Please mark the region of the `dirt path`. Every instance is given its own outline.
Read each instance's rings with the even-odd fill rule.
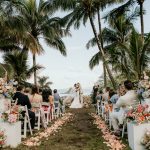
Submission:
[[[93,124],[93,118],[88,114],[92,111],[89,109],[78,109],[70,111],[75,115],[75,116],[72,122],[69,123],[64,126],[60,132],[59,132],[54,136],[50,137],[48,141],[44,142],[39,149],[42,150],[108,150],[108,149],[104,143],[103,145],[103,140],[102,140],[100,132]]]

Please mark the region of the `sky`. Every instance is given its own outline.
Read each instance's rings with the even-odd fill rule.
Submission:
[[[66,46],[67,50],[67,57],[62,56],[58,51],[54,49],[49,47],[42,41],[41,42],[44,48],[45,52],[45,53],[39,56],[37,56],[37,63],[45,67],[46,68],[37,73],[40,76],[48,76],[53,83],[54,84],[50,87],[53,88],[62,89],[72,87],[74,83],[79,82],[80,82],[83,88],[91,88],[96,81],[97,81],[99,76],[101,76],[103,72],[102,63],[100,63],[100,65],[96,67],[92,70],[89,69],[89,61],[92,56],[98,51],[97,47],[92,48],[88,50],[87,50],[85,46],[88,41],[93,37],[93,33],[91,27],[89,23],[87,23],[86,26],[81,25],[80,29],[79,30],[75,30],[71,27],[71,32],[72,36],[64,38],[64,42]],[[144,7],[146,11],[146,13],[144,17],[145,25],[145,32],[150,32],[150,0],[146,0]],[[138,20],[134,23],[136,28],[136,29],[140,31],[140,21]],[[30,53],[29,62],[31,66],[32,64],[32,57]],[[62,16],[66,14],[60,12],[56,15]],[[104,28],[107,24],[101,24]],[[109,11],[107,9],[104,13],[104,14]],[[30,79],[31,83],[34,79]],[[3,60],[1,59],[0,59],[1,62]],[[97,24],[96,21],[95,24]]]

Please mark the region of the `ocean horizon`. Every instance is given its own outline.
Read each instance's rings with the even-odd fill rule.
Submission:
[[[58,89],[58,92],[61,97],[66,96],[72,95],[73,94],[66,93],[70,88],[66,89]],[[92,88],[87,88],[83,89],[83,95],[87,95],[87,96],[91,94],[92,92]]]

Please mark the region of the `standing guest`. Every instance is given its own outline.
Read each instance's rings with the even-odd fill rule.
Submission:
[[[112,122],[113,127],[116,135],[119,135],[120,134],[119,125],[122,125],[124,120],[124,115],[127,110],[128,112],[129,107],[132,106],[136,105],[137,103],[137,95],[136,91],[133,90],[133,85],[131,81],[127,80],[124,83],[125,91],[126,89],[126,94],[122,96],[120,96],[116,104],[116,107],[120,109],[118,112],[113,112],[111,116]]]
[[[93,88],[93,99],[92,97],[93,101],[92,104],[96,104],[96,99],[97,93],[99,89],[99,85],[94,85]]]
[[[58,93],[57,90],[58,89],[54,89],[53,93],[54,91],[54,103],[55,107],[58,107],[59,101],[60,103],[61,98]]]
[[[52,115],[54,107],[54,97],[52,95],[52,90],[49,89],[47,93],[48,94],[48,98],[50,106],[50,117],[52,120]]]
[[[103,94],[102,90],[98,91],[97,94],[96,99],[97,103],[101,104],[102,98],[103,98],[102,95]]]
[[[31,112],[31,104],[29,99],[27,95],[23,94],[23,86],[18,86],[17,89],[16,93],[14,95],[13,99],[16,100],[17,100],[17,105],[19,105],[23,106],[27,105],[29,115],[31,124],[31,128],[34,129],[35,121],[35,114],[32,110]],[[25,115],[24,111],[23,113],[23,117]]]

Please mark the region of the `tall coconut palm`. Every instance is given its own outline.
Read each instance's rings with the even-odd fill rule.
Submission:
[[[129,75],[129,71],[127,65],[127,61],[125,55],[125,50],[124,50],[122,45],[128,42],[129,36],[133,27],[132,21],[135,19],[136,14],[134,13],[132,14],[128,15],[130,16],[123,15],[114,20],[112,20],[109,28],[104,28],[102,34],[105,45],[104,50],[105,48],[105,52],[108,58],[108,63],[113,65],[113,70],[116,65],[124,72],[125,70],[125,74],[128,75]],[[91,69],[93,69],[95,65],[99,64],[99,61],[101,61],[102,57],[100,53],[99,52],[95,54],[90,61],[89,65]],[[88,47],[86,48],[92,47],[96,45],[96,41],[95,37],[89,41],[86,46]],[[100,33],[99,36],[100,38]]]
[[[13,74],[13,76],[16,81],[18,81],[19,84],[25,81],[31,77],[31,76],[34,72],[34,70],[38,70],[42,68],[41,66],[35,66],[30,68],[30,67],[28,63],[28,53],[25,51],[19,51],[18,50],[14,51],[5,53],[3,57],[4,59],[4,63],[9,65],[12,68],[14,76]]]
[[[140,16],[141,30],[141,36],[144,41],[144,16],[143,18],[144,12],[143,5],[145,1],[146,0],[124,0],[125,4],[122,5],[117,8],[113,9],[107,16],[109,19],[109,17],[113,18],[113,19],[122,14],[126,12],[131,11],[129,10],[133,8],[131,7],[134,7],[136,3],[139,4],[140,8],[140,13],[139,11]]]
[[[103,44],[104,46],[103,42],[102,31],[101,16],[101,12],[98,6],[97,11],[98,23],[99,29],[99,33],[100,37],[99,35],[100,39],[102,48],[104,48]],[[105,64],[103,59],[103,67],[104,81],[104,86],[106,89],[107,85],[107,77]]]
[[[144,14],[143,9],[143,5],[145,0],[137,0],[137,2],[140,6],[140,14],[141,28],[141,32],[142,38],[144,41],[144,23],[143,12]]]
[[[66,21],[68,18],[68,26],[74,25],[75,28],[79,28],[80,27],[80,23],[83,22],[84,26],[88,20],[89,19],[94,35],[96,40],[97,44],[99,50],[102,55],[102,57],[104,61],[108,74],[111,80],[114,87],[115,89],[116,85],[116,84],[113,77],[108,65],[106,62],[106,56],[104,51],[102,47],[101,41],[98,36],[94,22],[95,14],[97,14],[98,8],[99,6],[99,11],[103,5],[103,9],[104,8],[108,5],[109,5],[113,4],[117,2],[117,0],[82,0],[71,0],[73,1],[67,0],[67,5],[65,4],[66,0],[60,0],[62,1],[56,0],[54,0],[54,3],[56,3],[58,7],[60,5],[62,9],[66,10],[70,10],[72,12],[67,16],[65,18]]]
[[[52,47],[58,50],[65,56],[66,54],[66,49],[64,44],[62,40],[62,37],[66,36],[68,33],[63,27],[63,23],[59,17],[53,17],[54,13],[55,13],[54,8],[52,5],[51,1],[47,0],[46,1],[40,0],[22,0],[17,3],[16,6],[17,11],[18,9],[19,17],[23,19],[23,24],[29,28],[29,32],[32,36],[37,42],[39,46],[32,49],[30,49],[33,55],[33,66],[37,65],[36,64],[36,54],[41,54],[44,50],[41,43],[40,39],[43,39],[49,47]],[[36,69],[34,72],[34,83],[37,84],[36,73]]]
[[[49,77],[45,76],[41,76],[43,77],[38,77],[38,83],[41,89],[46,88],[50,88],[50,85],[53,83],[48,81]]]
[[[149,67],[148,65],[150,61],[150,33],[146,35],[145,35],[144,39],[144,43],[143,44],[143,39],[141,39],[141,35],[133,29],[132,32],[131,37],[130,35],[130,40],[129,45],[126,45],[127,52],[129,56],[132,68],[132,69],[137,80],[140,80],[141,76],[142,75],[144,70]]]

